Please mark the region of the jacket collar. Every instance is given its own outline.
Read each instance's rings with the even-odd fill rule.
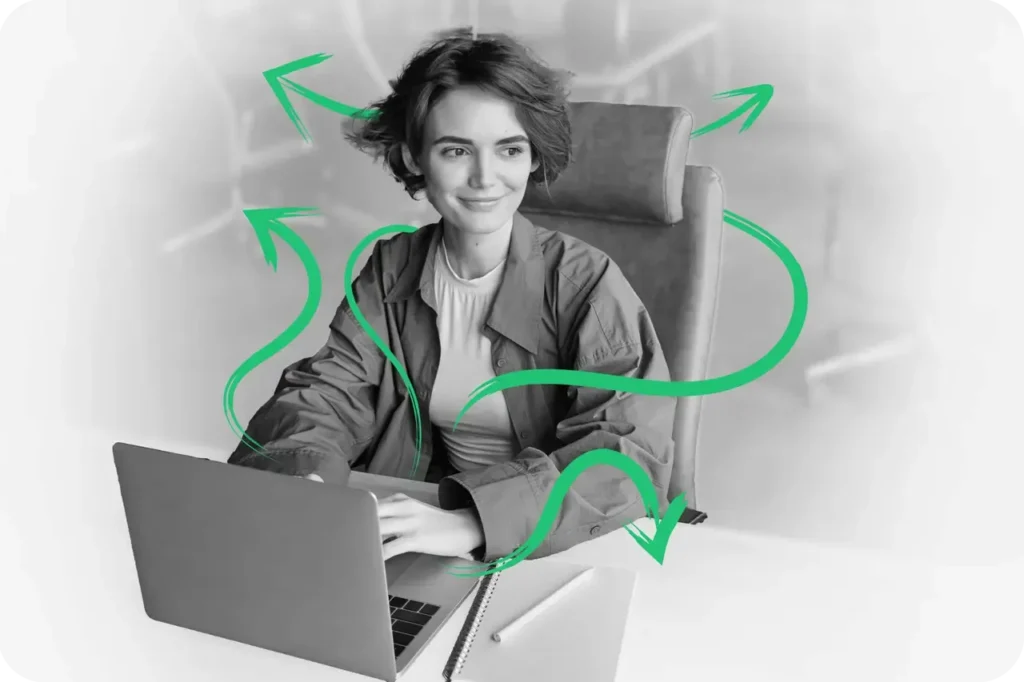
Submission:
[[[502,279],[486,324],[489,328],[516,343],[531,353],[538,353],[545,280],[544,259],[537,238],[537,230],[530,220],[517,211],[514,215],[508,255]],[[434,263],[442,232],[442,221],[421,228],[412,234],[410,246],[411,252],[407,267],[402,270],[390,292],[385,297],[386,304],[402,301],[419,292],[423,300],[436,312],[437,306],[434,284]]]

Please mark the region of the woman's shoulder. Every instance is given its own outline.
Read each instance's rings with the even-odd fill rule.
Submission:
[[[614,260],[608,253],[581,238],[562,231],[535,224],[537,242],[548,270],[581,288],[586,288],[600,280],[607,277],[617,278],[621,276],[621,272]]]
[[[376,241],[375,247],[379,252],[382,264],[387,269],[405,267],[418,254],[422,255],[429,245],[433,231],[437,228],[438,223],[434,222],[420,227],[405,225],[390,226],[395,230],[393,234],[385,234]]]

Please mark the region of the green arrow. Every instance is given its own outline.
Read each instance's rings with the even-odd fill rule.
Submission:
[[[565,370],[538,370],[518,372],[480,384],[473,392],[456,420],[455,429],[465,412],[485,396],[516,386],[551,384],[585,386],[650,395],[677,396],[703,395],[730,390],[760,377],[775,367],[796,344],[807,314],[807,284],[797,259],[779,240],[752,221],[726,210],[723,220],[761,241],[783,262],[794,284],[794,303],[792,316],[781,339],[765,356],[742,370],[715,379],[687,382],[663,382]],[[625,527],[635,541],[658,562],[662,563],[670,536],[686,508],[684,494],[671,501],[663,518],[659,518],[657,492],[649,476],[638,463],[617,451],[596,448],[575,459],[561,472],[542,510],[538,523],[524,544],[480,573],[472,567],[459,567],[453,572],[470,578],[501,571],[524,560],[539,547],[551,529],[573,482],[588,468],[599,465],[612,465],[627,474],[638,488],[648,516],[655,520],[656,532],[652,539],[632,523]],[[320,277],[314,258],[299,238],[280,222],[280,218],[298,215],[305,209],[263,209],[274,213],[247,211],[270,263],[276,268],[276,255],[269,233],[275,231],[298,252],[311,276],[310,297],[303,312],[288,330],[248,360],[234,373],[225,390],[225,411],[232,426],[246,438],[231,409],[231,395],[241,377],[293,340],[309,322],[320,298]],[[377,114],[376,110],[355,108],[322,95],[290,80],[285,75],[324,62],[330,55],[318,53],[263,72],[276,97],[307,143],[311,138],[286,94],[287,89],[344,116],[369,119]],[[412,397],[417,430],[417,449],[412,472],[419,464],[421,430],[420,417],[411,383],[404,369],[362,315],[352,298],[351,281],[356,257],[368,244],[387,233],[416,231],[411,226],[395,225],[380,229],[363,240],[346,265],[346,294],[359,324],[394,365]],[[695,138],[725,125],[751,110],[739,132],[748,129],[764,110],[775,92],[772,85],[762,84],[715,94],[715,99],[746,95],[752,96],[733,112],[691,133]]]
[[[808,308],[808,288],[801,266],[793,254],[776,237],[748,219],[726,209],[723,215],[724,221],[752,236],[770,249],[784,264],[792,281],[794,293],[793,309],[790,320],[779,341],[763,357],[746,367],[727,375],[698,381],[660,381],[573,370],[528,370],[515,372],[486,381],[471,392],[469,400],[457,417],[453,430],[467,411],[484,397],[510,388],[531,385],[572,385],[648,395],[683,397],[710,394],[731,390],[759,378],[775,367],[793,348],[803,328]],[[632,523],[624,526],[634,540],[658,562],[662,563],[669,538],[686,507],[683,495],[671,501],[664,518],[659,519],[655,486],[638,462],[618,452],[603,448],[590,451],[573,460],[561,473],[547,499],[537,524],[526,542],[511,553],[492,562],[489,568],[481,572],[472,567],[457,567],[451,572],[466,577],[476,577],[504,570],[524,560],[539,547],[552,528],[571,485],[585,469],[601,464],[614,466],[628,475],[637,487],[644,501],[648,516],[655,520],[656,532],[652,539]]]
[[[372,243],[378,239],[389,234],[415,232],[419,227],[398,224],[380,228],[362,239],[351,253],[346,264],[344,279],[346,294],[350,308],[359,325],[363,329],[386,358],[395,368],[406,388],[412,404],[416,428],[416,449],[410,478],[415,476],[421,459],[422,443],[422,421],[415,389],[405,368],[393,353],[387,343],[383,341],[366,319],[359,308],[352,289],[353,277],[357,260],[363,251]]]
[[[345,116],[368,119],[376,116],[377,111],[373,109],[363,109],[347,105],[316,92],[289,79],[287,75],[324,62],[333,55],[325,53],[317,53],[264,71],[263,75],[286,113],[306,142],[311,142],[311,137],[288,96],[286,89],[307,98],[318,105]]]
[[[713,99],[729,98],[741,95],[750,95],[749,99],[743,104],[728,114],[692,132],[690,138],[695,138],[727,124],[751,110],[739,132],[743,132],[751,127],[767,106],[774,93],[774,87],[769,84],[760,84],[714,94]]]
[[[263,446],[249,436],[239,422],[234,412],[234,394],[238,385],[245,376],[297,338],[313,319],[319,306],[322,290],[322,279],[320,269],[313,253],[299,236],[282,222],[283,219],[315,214],[318,209],[295,207],[251,209],[243,211],[255,231],[267,263],[277,272],[277,250],[271,235],[275,235],[295,251],[306,270],[309,283],[307,299],[297,318],[278,336],[247,359],[230,377],[225,387],[223,398],[224,413],[234,433],[253,450],[266,456]]]
[[[653,539],[629,523],[625,528],[638,544],[659,563],[663,563],[669,539],[686,508],[685,494],[681,494],[671,501],[664,517],[659,517],[657,492],[649,476],[640,464],[620,452],[603,448],[587,452],[570,462],[558,477],[546,501],[537,524],[526,542],[510,554],[491,563],[488,569],[482,570],[469,566],[452,567],[448,572],[461,577],[478,577],[505,570],[524,560],[541,545],[557,518],[564,500],[575,480],[586,470],[599,465],[612,466],[627,474],[636,486],[644,503],[648,516],[655,520],[656,532]]]
[[[780,259],[787,270],[793,285],[793,308],[790,320],[778,342],[761,358],[744,368],[722,376],[694,381],[661,381],[574,370],[522,370],[489,379],[471,391],[469,400],[459,413],[453,426],[454,430],[468,410],[485,397],[512,388],[534,385],[569,385],[632,393],[644,395],[682,397],[713,394],[728,391],[754,381],[773,369],[794,347],[806,320],[808,308],[808,289],[805,276],[797,259],[785,245],[765,229],[732,211],[726,210],[723,215],[724,222],[750,235],[769,248],[776,257]]]

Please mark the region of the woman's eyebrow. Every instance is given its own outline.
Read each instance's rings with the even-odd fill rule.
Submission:
[[[466,138],[448,135],[437,138],[432,145],[433,146],[444,143],[453,143],[474,146],[474,142]],[[528,142],[528,138],[523,135],[516,135],[498,140],[496,144],[499,145],[521,142]]]

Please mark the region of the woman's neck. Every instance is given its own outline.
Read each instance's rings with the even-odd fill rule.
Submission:
[[[507,224],[495,232],[484,234],[472,234],[444,225],[442,236],[450,265],[460,278],[469,280],[478,278],[489,273],[506,258],[511,238],[513,219],[510,218]]]

